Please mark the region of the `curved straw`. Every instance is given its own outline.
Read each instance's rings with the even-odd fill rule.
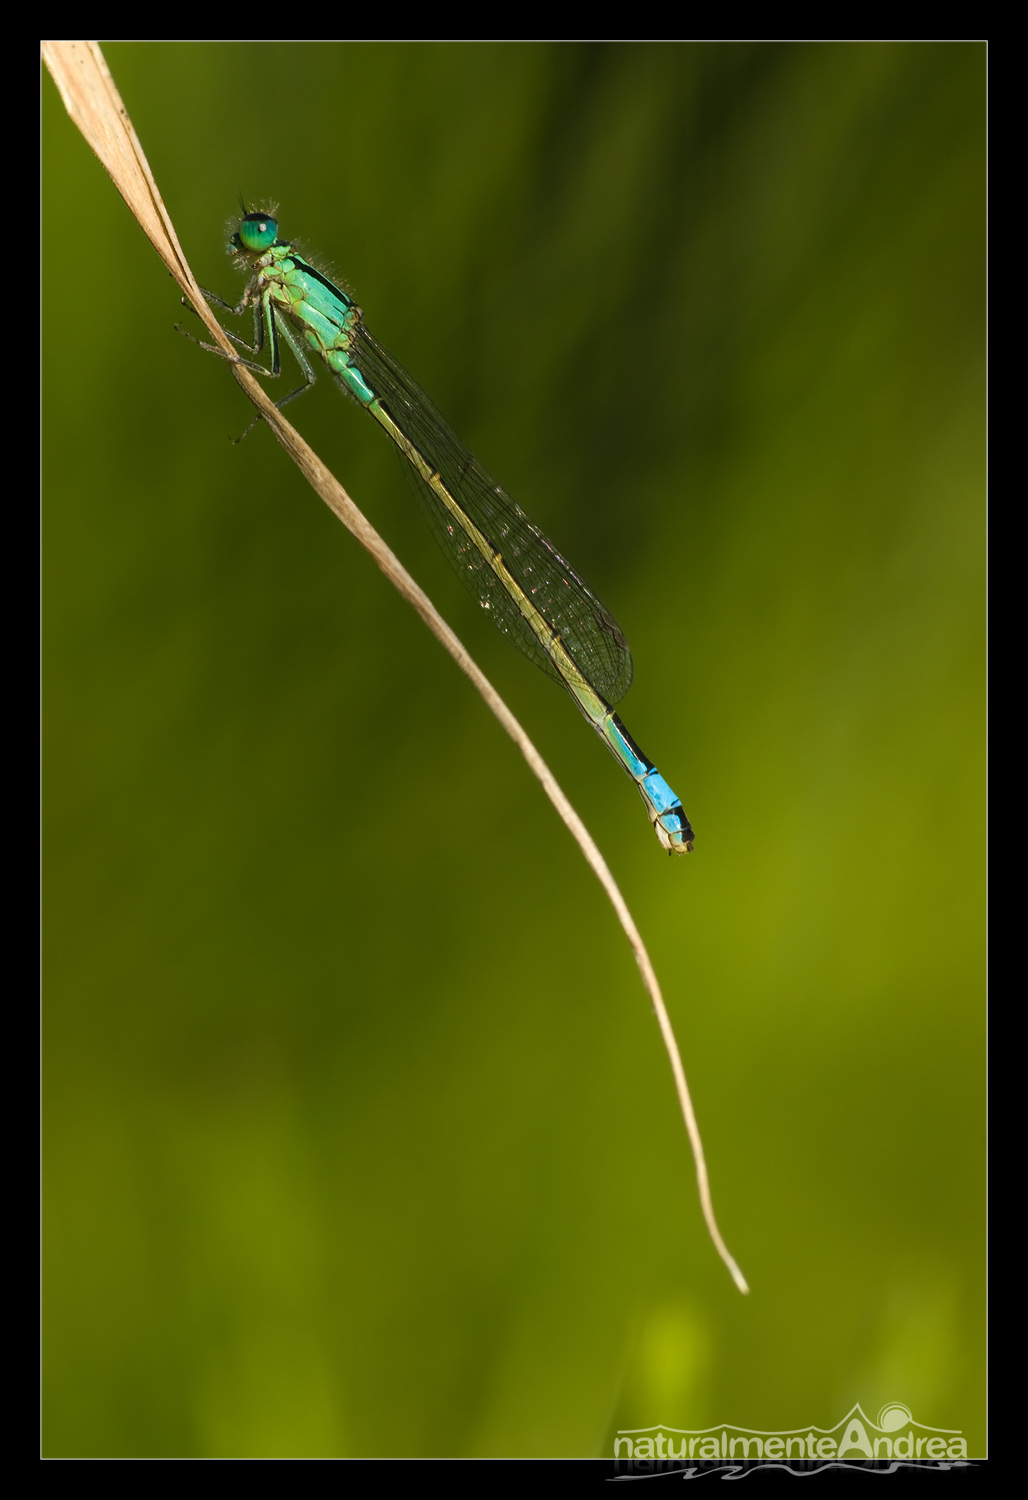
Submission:
[[[597,846],[528,736],[431,602],[350,499],[343,488],[266,395],[262,387],[238,357],[210,309],[188,265],[142,149],[97,43],[89,42],[43,42],[43,55],[70,116],[92,147],[169,270],[208,329],[242,389],[317,493],[414,609],[479,692],[519,750],[579,846],[606,893],[631,946],[654,1009],[669,1060],[696,1167],[699,1198],[710,1237],[741,1293],[749,1287],[723,1240],[715,1220],[703,1147],[676,1040],[652,965],[633,918]]]

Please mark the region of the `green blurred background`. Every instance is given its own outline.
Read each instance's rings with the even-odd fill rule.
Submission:
[[[651,946],[696,1097],[722,1227],[754,1290],[740,1298],[706,1239],[667,1063],[630,954],[598,886],[516,753],[460,674],[261,430],[231,447],[251,413],[224,366],[175,333],[178,291],[43,79],[44,1095],[44,1451],[52,1455],[608,1455],[618,1426],[831,1426],[852,1406],[897,1401],[984,1452],[983,1013],[984,47],[968,45],[114,45],[104,50],[198,279],[234,299],[242,287],[224,252],[236,197],[279,208],[282,230],[347,284],[379,337],[618,614],[637,659],[624,719],[682,797],[698,836],[688,861],[662,857],[637,796],[568,700],[491,630],[436,550],[383,433],[325,381],[289,414],[430,591],[532,734],[602,846]]]

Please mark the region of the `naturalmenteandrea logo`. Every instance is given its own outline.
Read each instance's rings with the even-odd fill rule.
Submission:
[[[928,1462],[967,1461],[967,1442],[959,1431],[930,1427],[915,1421],[909,1409],[900,1403],[889,1403],[881,1408],[876,1421],[871,1421],[857,1404],[834,1428],[826,1429],[814,1427],[775,1432],[763,1432],[726,1424],[696,1432],[664,1426],[618,1431],[613,1454],[630,1471],[647,1472],[688,1462],[773,1462],[777,1464],[804,1461],[804,1467],[871,1460]]]

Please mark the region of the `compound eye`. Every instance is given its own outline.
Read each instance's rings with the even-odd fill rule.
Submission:
[[[246,215],[240,222],[238,230],[238,240],[243,249],[250,251],[261,251],[267,249],[275,243],[278,235],[278,225],[276,219],[266,214],[252,213]]]

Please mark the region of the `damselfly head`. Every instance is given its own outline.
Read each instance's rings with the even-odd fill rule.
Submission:
[[[226,227],[229,235],[228,251],[231,256],[249,256],[262,254],[276,243],[278,235],[277,206],[273,205],[266,209],[252,211],[247,208],[245,201],[240,194],[239,205],[241,216],[234,217]]]

